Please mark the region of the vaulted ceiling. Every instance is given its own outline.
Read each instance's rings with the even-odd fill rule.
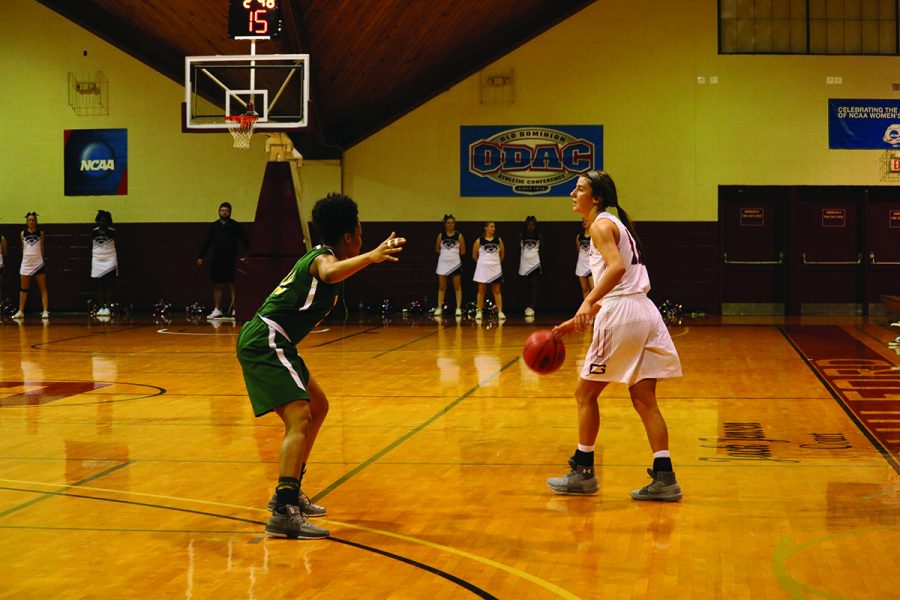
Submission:
[[[310,54],[310,98],[309,127],[291,137],[306,158],[334,158],[347,149],[590,4],[595,0],[280,0],[284,27],[280,38],[257,42],[257,54]],[[184,83],[184,56],[237,55],[248,54],[248,42],[228,39],[228,0],[37,0],[43,4],[176,82]]]

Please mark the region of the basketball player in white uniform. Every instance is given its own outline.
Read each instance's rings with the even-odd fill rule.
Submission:
[[[610,176],[603,171],[592,171],[580,177],[572,194],[573,210],[589,220],[591,240],[590,263],[595,285],[586,297],[574,317],[556,327],[553,332],[561,334],[582,330],[593,324],[593,336],[575,392],[579,424],[579,442],[576,452],[569,460],[571,471],[564,476],[547,479],[547,483],[554,492],[566,494],[593,494],[600,488],[594,472],[594,446],[599,429],[598,396],[610,382],[620,382],[628,386],[633,405],[641,418],[653,453],[653,467],[647,470],[653,480],[649,485],[630,493],[634,500],[679,501],[682,497],[669,454],[667,426],[657,404],[655,391],[657,379],[682,376],[680,359],[658,309],[646,295],[650,288],[648,273],[643,263],[640,241],[626,212],[619,206],[615,185]],[[619,218],[606,211],[608,207],[616,207]]]

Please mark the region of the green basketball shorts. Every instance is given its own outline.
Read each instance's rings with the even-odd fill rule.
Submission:
[[[246,386],[254,413],[258,417],[270,412],[276,408],[293,401],[311,399],[307,389],[309,378],[309,371],[293,344],[273,327],[256,316],[242,327],[237,344],[237,357],[241,365]]]

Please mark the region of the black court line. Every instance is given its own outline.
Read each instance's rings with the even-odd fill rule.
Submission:
[[[824,377],[791,337],[784,326],[778,326],[779,330],[787,341],[796,352],[819,381],[858,429],[869,441],[873,447],[893,468],[896,472],[900,474],[900,464],[877,438],[866,427],[841,395],[831,386],[829,381]],[[885,360],[870,349],[866,347],[866,349],[879,359]]]
[[[49,492],[38,490],[0,486],[0,490],[41,494],[43,496],[53,495],[71,498],[76,498],[166,510],[222,519],[261,526],[265,526],[265,522],[228,515],[198,510],[167,506],[136,501],[101,497],[82,494],[67,493],[65,489]],[[386,557],[436,575],[459,586],[480,598],[496,600],[496,597],[484,590],[456,576],[421,562],[384,550],[337,537],[330,536],[320,541],[329,541],[345,545]],[[122,529],[109,531],[134,532],[144,532],[148,530]],[[23,504],[19,508],[24,508],[44,498]],[[149,530],[154,533],[163,532],[166,530]],[[45,530],[54,528],[36,527],[36,529]],[[0,517],[4,516],[11,511],[0,513]],[[224,533],[247,533],[234,531]],[[125,462],[120,468],[129,464]],[[183,532],[175,530],[178,534]],[[259,533],[254,531],[254,535]],[[95,478],[102,475],[98,474]],[[304,543],[300,541],[295,543]]]
[[[517,356],[485,379],[417,426],[379,451],[371,457],[361,463],[316,494],[311,500],[315,502],[322,498],[355,475],[416,434],[422,431],[432,423],[447,413],[480,389],[482,385],[498,376],[508,368],[519,361],[521,357]]]
[[[45,500],[54,495],[64,495],[65,491],[72,488],[97,479],[130,465],[133,461],[126,461],[83,479],[70,485],[58,489],[58,490],[47,492],[36,491],[40,496],[22,504],[0,512],[0,518],[4,517]],[[31,490],[18,490],[21,491],[33,491]]]
[[[142,400],[152,398],[166,394],[166,389],[155,385],[126,382],[111,382],[95,380],[66,380],[71,382],[89,381],[99,383],[108,383],[111,385],[130,385],[155,389],[155,393],[137,397],[108,400],[100,400],[88,402],[76,402],[60,403],[50,402],[38,405],[41,409],[52,408],[65,408],[77,406],[83,406],[113,404]],[[7,410],[18,408],[32,408],[36,405],[23,404],[15,405],[4,405],[0,404],[0,409]],[[107,392],[99,395],[109,396],[112,395],[121,395]],[[34,384],[39,385],[53,382],[35,382]]]
[[[52,344],[104,335],[139,329],[147,327],[146,325],[134,325],[136,326],[123,327],[113,330],[96,331],[83,335],[44,342],[30,345],[30,348],[40,350],[42,346],[48,346]]]
[[[332,340],[309,346],[305,346],[305,348],[317,348],[341,341],[360,335],[368,333],[376,329],[382,329],[384,325],[375,325],[354,333],[338,337]],[[301,348],[298,348],[298,352],[300,352]]]
[[[378,358],[392,352],[399,350],[438,333],[438,329],[427,334],[421,336],[401,345],[372,356],[371,358]]]

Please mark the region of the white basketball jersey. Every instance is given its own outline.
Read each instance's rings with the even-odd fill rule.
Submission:
[[[618,245],[618,250],[626,268],[625,272],[621,279],[612,290],[606,294],[605,298],[641,293],[646,294],[650,289],[650,283],[647,270],[640,257],[635,243],[631,235],[621,221],[615,216],[608,212],[602,212],[594,220],[607,219],[613,222],[618,228],[620,234]],[[594,281],[597,282],[606,268],[606,264],[600,252],[591,244],[589,257],[591,270]]]

